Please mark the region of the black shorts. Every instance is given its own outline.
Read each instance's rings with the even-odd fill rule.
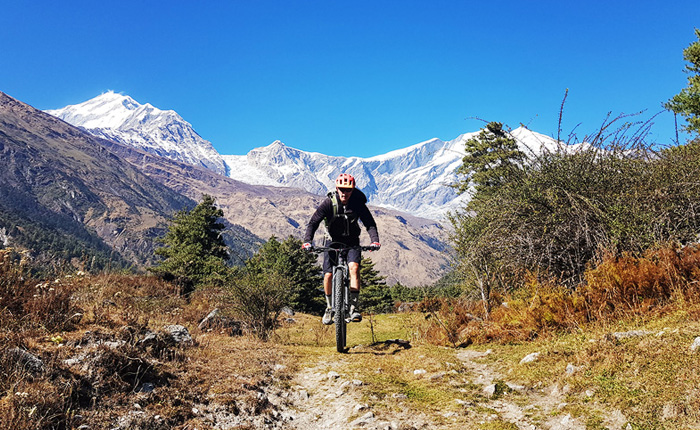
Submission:
[[[328,251],[324,253],[323,270],[324,273],[332,273],[333,266],[337,264],[337,252],[328,252]],[[348,249],[348,255],[347,259],[348,263],[352,262],[360,264],[361,258],[361,249]]]

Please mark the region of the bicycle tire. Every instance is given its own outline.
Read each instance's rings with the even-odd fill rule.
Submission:
[[[346,324],[346,309],[344,293],[345,275],[344,270],[338,266],[334,271],[333,276],[333,289],[335,309],[334,319],[336,335],[336,345],[337,351],[342,353],[345,352],[347,328]]]

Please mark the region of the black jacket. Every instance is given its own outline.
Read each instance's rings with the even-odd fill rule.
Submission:
[[[372,242],[379,242],[379,238],[375,221],[366,204],[367,199],[364,193],[360,190],[356,188],[351,194],[347,205],[343,205],[341,202],[336,190],[335,192],[338,203],[338,210],[337,215],[333,218],[333,204],[330,196],[327,196],[319,206],[308,223],[304,239],[305,244],[313,241],[314,235],[321,222],[328,219],[329,223],[329,233],[333,242],[338,242],[352,246],[359,245],[359,238],[361,231],[358,220],[365,226]]]

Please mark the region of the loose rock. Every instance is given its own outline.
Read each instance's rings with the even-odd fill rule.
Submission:
[[[520,362],[521,365],[524,364],[530,363],[538,360],[540,354],[539,352],[536,352],[529,354],[523,358]]]

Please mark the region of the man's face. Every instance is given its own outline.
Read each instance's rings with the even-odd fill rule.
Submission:
[[[344,204],[344,205],[348,203],[350,196],[352,193],[353,189],[351,188],[341,188],[337,187],[337,189],[341,203]]]

